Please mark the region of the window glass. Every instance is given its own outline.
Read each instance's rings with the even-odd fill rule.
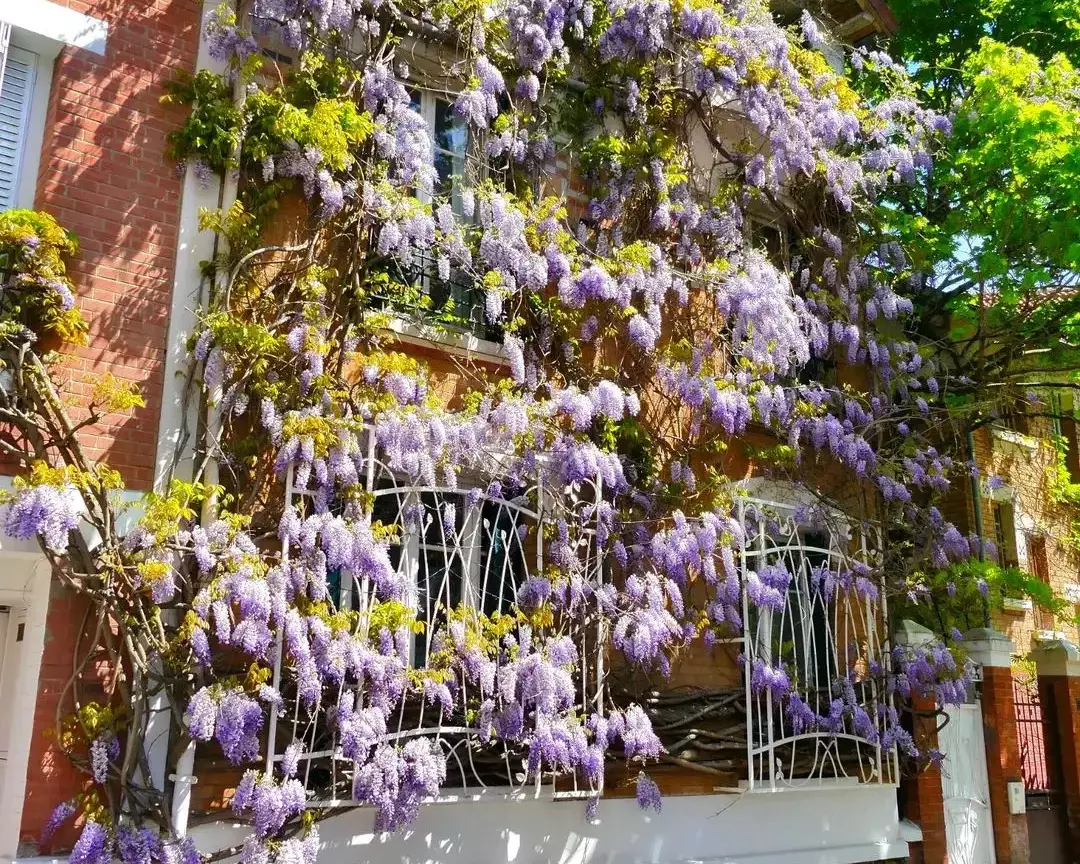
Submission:
[[[487,501],[483,505],[479,532],[480,554],[480,587],[483,597],[483,612],[488,615],[498,612],[507,613],[515,599],[520,582],[526,572],[526,559],[521,530],[524,523],[515,517],[515,513],[498,502]]]
[[[437,195],[451,195],[455,213],[462,217],[460,186],[465,173],[465,161],[468,145],[468,129],[455,115],[450,103],[436,98],[434,113],[434,129],[435,165],[438,176]]]
[[[1016,547],[1015,521],[1012,503],[1000,502],[994,502],[993,511],[996,537],[995,538],[998,549],[999,562],[1004,567],[1018,567],[1018,559]]]

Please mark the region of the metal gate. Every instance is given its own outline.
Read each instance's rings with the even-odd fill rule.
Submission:
[[[1044,712],[1036,682],[1014,678],[1014,698],[1022,775],[1025,787],[1030,853],[1030,860],[1039,864],[1064,864],[1068,860],[1065,841],[1065,830],[1060,793],[1056,787],[1059,774],[1048,751]]]
[[[942,770],[942,784],[948,857],[949,864],[995,864],[988,781],[981,706],[977,703],[947,707],[948,722],[939,733],[939,745],[946,758]]]

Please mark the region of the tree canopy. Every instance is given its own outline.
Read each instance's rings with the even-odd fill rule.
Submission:
[[[965,383],[956,394],[965,401],[954,406],[960,426],[982,422],[1004,412],[1040,384],[1063,386],[1079,366],[1076,351],[1080,296],[1076,295],[1078,240],[1076,231],[1078,151],[1076,85],[1078,10],[1069,3],[946,3],[900,2],[895,9],[903,22],[893,47],[914,72],[921,102],[950,113],[955,127],[932,172],[898,202],[903,228],[919,265],[928,275],[924,291],[916,300],[921,335],[938,343],[945,361]]]

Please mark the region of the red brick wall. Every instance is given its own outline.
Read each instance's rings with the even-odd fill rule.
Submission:
[[[103,459],[122,472],[129,486],[144,490],[152,485],[179,218],[182,180],[165,154],[165,137],[181,115],[160,105],[164,84],[180,70],[195,68],[201,8],[199,0],[67,0],[66,5],[108,22],[106,56],[68,48],[61,52],[55,65],[39,171],[36,206],[53,214],[78,236],[83,250],[72,268],[81,306],[90,321],[90,344],[75,349],[67,364],[74,390],[84,396],[89,390],[85,377],[106,372],[140,384],[148,405],[131,416],[111,416],[86,431],[83,440],[93,459]]]
[[[996,475],[1015,491],[1017,511],[1035,523],[1035,529],[1029,536],[1042,539],[1045,552],[1045,574],[1057,596],[1062,597],[1066,586],[1080,584],[1080,556],[1068,541],[1075,510],[1067,505],[1057,505],[1050,499],[1049,474],[1055,455],[1049,437],[1051,433],[1049,422],[1042,418],[1027,418],[1030,440],[1038,446],[1029,448],[1005,441],[995,435],[991,427],[980,428],[975,434],[975,459],[981,475],[981,504],[984,536],[992,542],[995,538],[994,502],[987,492],[986,480]],[[1011,639],[1019,656],[1026,656],[1033,647],[1033,637],[1037,629],[1052,629],[1064,633],[1070,641],[1080,640],[1080,633],[1073,618],[1074,609],[1070,608],[1056,618],[1047,611],[996,611],[990,624]],[[940,507],[945,517],[956,524],[966,534],[975,530],[970,481],[958,477]]]
[[[919,826],[922,832],[922,842],[910,844],[909,861],[913,864],[947,864],[947,854],[942,784],[940,767],[931,763],[923,770],[912,776],[904,777],[902,783],[902,816]],[[918,746],[924,751],[937,748],[936,717],[928,713],[934,710],[935,705],[933,699],[914,699],[912,706],[915,711],[924,712],[928,716],[916,716],[914,734]]]
[[[1012,673],[1010,668],[985,666],[982,690],[982,709],[991,811],[997,864],[1028,864],[1028,845],[1026,816],[1014,816],[1009,813],[1007,787],[1010,782],[1022,782],[1019,753]]]
[[[46,637],[40,668],[34,730],[29,756],[20,843],[36,843],[54,806],[84,788],[88,778],[76,770],[70,760],[58,747],[54,731],[57,721],[57,709],[63,699],[64,707],[61,714],[70,714],[73,694],[67,687],[73,673],[73,646],[81,631],[95,622],[84,620],[87,602],[54,582],[51,594]],[[91,683],[95,672],[107,674],[103,667],[92,667],[83,680],[83,698],[93,698],[96,687]],[[76,836],[69,826],[53,839],[52,848],[61,849],[70,847]]]
[[[79,237],[82,251],[70,269],[90,330],[88,345],[71,350],[65,366],[74,393],[85,397],[92,385],[85,379],[110,372],[121,379],[139,383],[147,405],[130,416],[109,416],[81,437],[92,459],[103,460],[121,471],[129,488],[144,490],[152,486],[180,211],[182,180],[165,154],[165,137],[181,115],[160,105],[164,84],[181,69],[194,70],[202,3],[190,0],[54,0],[108,23],[106,55],[65,48],[55,62],[38,177],[36,206],[53,214]],[[53,806],[78,791],[80,779],[49,735],[56,723],[57,706],[72,669],[73,645],[83,612],[70,594],[55,584],[50,601],[21,832],[22,841],[34,843]],[[56,841],[62,848],[71,838],[61,835]],[[62,713],[71,711],[69,691]]]

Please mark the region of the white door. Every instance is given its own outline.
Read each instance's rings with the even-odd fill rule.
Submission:
[[[12,616],[9,608],[0,606],[0,705],[10,705],[11,680],[15,677],[12,660],[14,652],[9,649],[9,636],[14,636],[11,625]],[[10,733],[11,711],[0,711],[0,789],[2,791],[6,774]]]
[[[978,703],[946,708],[949,721],[939,733],[939,748],[946,755],[942,767],[942,780],[946,836],[949,864],[995,864],[995,858],[989,798],[989,790],[981,708]]]

